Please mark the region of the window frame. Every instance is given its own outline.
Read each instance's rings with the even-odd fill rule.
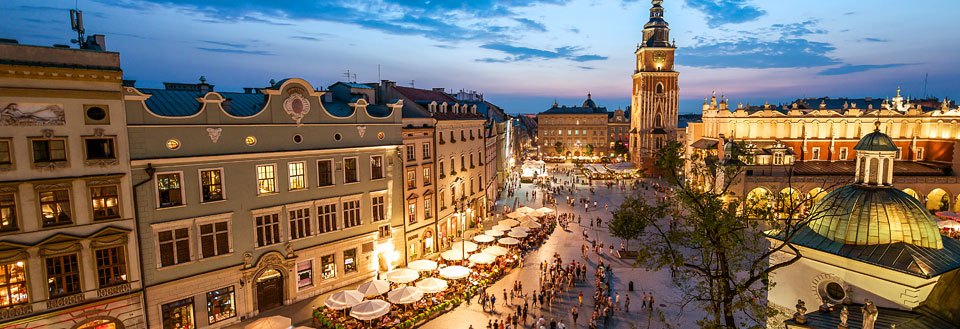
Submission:
[[[405,144],[406,155],[405,160],[408,161],[416,161],[416,153],[415,144]]]
[[[233,223],[232,212],[229,213],[221,214],[197,218],[194,221],[193,227],[196,231],[196,260],[215,258],[234,254],[234,246],[233,235],[234,231],[232,225]],[[213,230],[211,234],[213,238],[214,247],[213,248],[215,254],[208,257],[203,254],[204,250],[203,235],[201,227],[207,225],[212,225]],[[217,236],[218,232],[215,225],[222,222],[226,222],[227,249],[227,253],[217,253],[219,245],[217,241]]]
[[[335,174],[336,169],[335,168],[335,160],[331,158],[326,159],[321,159],[317,160],[317,165],[316,167],[318,172],[317,179],[317,187],[327,187],[336,185]],[[320,162],[329,162],[329,174],[330,184],[322,184],[321,179],[324,175],[320,171]]]
[[[278,187],[277,167],[276,163],[268,163],[264,164],[255,164],[255,172],[256,186],[257,196],[267,196],[277,194],[279,190]],[[266,179],[260,178],[260,169],[261,167],[265,168],[272,167],[272,171],[273,175],[272,179],[273,183],[273,190],[268,192],[262,192],[260,186],[262,180],[266,182]]]
[[[251,212],[251,218],[253,221],[253,235],[255,250],[277,245],[287,241],[283,227],[286,222],[283,213],[283,206],[275,207],[255,210]],[[273,235],[278,239],[267,244],[261,244],[260,237],[261,231],[260,229],[261,225],[257,224],[257,220],[261,217],[268,217],[276,215],[276,221],[272,223],[266,224],[276,228],[276,233],[272,230],[268,232],[264,229],[264,233],[273,233]],[[264,237],[264,242],[267,240]]]
[[[227,199],[225,184],[225,171],[223,167],[217,167],[213,168],[202,168],[198,169],[198,180],[200,203],[203,204],[216,203],[226,201]],[[204,201],[204,196],[205,190],[203,173],[208,171],[218,171],[219,173],[220,189],[221,199],[217,200]]]
[[[75,252],[60,253],[49,255],[45,255],[42,258],[43,272],[46,283],[47,281],[46,290],[48,299],[55,299],[84,293],[84,283],[83,262],[82,262],[79,251],[73,251]],[[69,256],[74,256],[76,260],[76,278],[77,290],[68,292],[60,293],[54,295],[51,291],[51,283],[50,265],[48,264],[48,260],[56,258],[71,257]],[[62,274],[57,276],[63,278],[71,274],[65,275]],[[63,267],[63,263],[61,263],[61,267]]]
[[[287,216],[286,221],[288,229],[287,233],[289,241],[295,241],[306,238],[312,237],[317,235],[316,226],[313,225],[315,221],[315,212],[312,202],[305,202],[292,205],[286,205],[284,210]],[[305,226],[306,234],[302,236],[294,237],[294,222],[302,222],[306,224]],[[291,216],[291,212],[307,211],[306,217],[297,217]],[[299,224],[298,229],[303,225]]]
[[[821,151],[820,147],[812,147],[811,150],[811,160],[821,160]]]
[[[330,280],[336,279],[338,277],[336,252],[324,255],[319,256],[320,262],[319,260],[321,271],[321,280],[325,281]],[[326,273],[324,258],[328,257],[332,258],[331,264],[332,264],[333,275],[329,277],[326,277]]]
[[[380,180],[385,178],[384,155],[370,155],[370,181],[376,180]],[[374,163],[379,163],[379,170],[375,170]]]
[[[92,222],[99,222],[113,220],[123,218],[122,202],[120,193],[121,189],[120,184],[116,183],[112,184],[103,184],[89,185],[87,186],[88,196],[88,201],[90,201],[90,216]],[[117,215],[113,217],[98,218],[96,217],[97,211],[94,200],[95,197],[93,191],[95,189],[101,189],[106,187],[114,187],[116,192],[114,196],[116,200],[115,206]],[[109,196],[104,196],[102,195],[96,198],[104,198],[104,203]]]
[[[309,187],[307,171],[306,166],[306,161],[291,161],[287,163],[288,191],[300,191],[307,190]],[[300,165],[300,179],[302,183],[300,188],[293,188],[293,183],[295,175],[291,173],[292,168],[290,167],[293,165]]]
[[[45,229],[58,227],[62,227],[68,225],[72,225],[76,223],[76,213],[73,208],[72,197],[72,186],[44,189],[35,190],[38,210],[38,218],[41,229]],[[42,194],[47,192],[54,193],[55,197],[57,191],[66,191],[67,203],[66,211],[68,212],[69,222],[62,223],[58,222],[51,225],[44,224],[43,211],[44,204],[49,203],[42,201]],[[59,204],[63,201],[53,201],[53,203]],[[61,209],[61,215],[63,212]]]
[[[352,248],[344,249],[341,253],[341,260],[343,264],[343,271],[344,275],[351,273],[355,273],[359,271],[359,265],[358,267],[359,259],[357,249],[356,247]],[[347,254],[348,250],[353,252],[352,258],[353,262],[351,271],[350,269],[349,271],[346,262],[347,258]]]
[[[34,166],[39,167],[50,165],[54,165],[69,166],[70,162],[70,149],[68,139],[66,136],[54,136],[50,137],[35,137],[29,138],[29,141],[31,162]],[[63,150],[64,154],[64,160],[53,160],[49,159],[51,157],[49,145],[47,149],[47,157],[49,158],[45,161],[38,161],[36,158],[36,149],[34,143],[37,142],[51,142],[54,141],[62,141],[64,146]]]
[[[172,208],[183,207],[187,205],[184,187],[184,178],[183,171],[168,171],[166,172],[158,172],[154,174],[154,187],[156,198],[155,200],[156,204],[156,209],[168,209]],[[161,193],[160,188],[160,183],[159,176],[164,175],[169,175],[171,174],[176,174],[178,177],[178,181],[180,197],[180,204],[175,205],[163,206],[161,205],[160,198]]]
[[[310,289],[316,286],[316,279],[314,269],[314,258],[309,258],[304,260],[296,262],[294,273],[296,277],[296,281],[295,285],[298,292]],[[300,280],[301,282],[300,276],[301,272],[309,272],[310,278],[310,284],[301,286]],[[303,263],[309,263],[309,269],[305,271],[301,271],[299,265]]]
[[[341,197],[339,201],[341,209],[340,210],[342,218],[343,229],[349,229],[362,226],[363,224],[362,210],[363,204],[361,195],[356,195],[350,196]],[[347,211],[356,212],[355,225],[347,225],[348,218]],[[347,203],[352,203],[356,201],[356,207],[352,208],[348,210],[346,206]]]
[[[838,156],[840,161],[841,160],[848,160],[849,156],[849,152],[847,147],[841,147]]]
[[[427,160],[425,159],[430,159],[432,158],[431,149],[431,143],[427,142],[423,142],[425,143],[422,143],[422,159]]]
[[[126,244],[118,244],[120,245],[115,245],[98,248],[92,250],[94,260],[94,264],[97,277],[97,285],[99,289],[116,286],[129,283],[130,279],[124,279],[124,281],[105,285],[102,284],[100,274],[100,270],[105,267],[120,268],[123,272],[122,276],[126,276],[129,275],[129,266],[128,257],[129,253],[126,248]],[[102,266],[99,262],[100,258],[97,253],[101,251],[109,250],[112,249],[120,250],[122,263],[120,267],[115,264],[111,264],[108,266]]]
[[[430,186],[432,183],[432,167],[430,166],[423,166],[422,169],[423,172],[422,177],[422,185],[425,186]]]
[[[345,157],[341,159],[342,165],[342,170],[343,174],[342,176],[344,185],[351,184],[355,184],[360,182],[359,165],[359,159],[356,155],[352,157]],[[348,181],[347,176],[348,169],[347,168],[347,160],[354,160],[354,181]]]
[[[917,149],[915,157],[916,162],[917,161],[923,161],[926,154],[925,153],[925,148],[923,147],[919,147],[915,148]]]
[[[195,252],[193,225],[191,220],[178,221],[155,224],[151,226],[154,243],[154,247],[156,251],[155,262],[157,269],[164,269],[176,267],[185,264],[189,264],[197,259]],[[159,237],[160,233],[165,231],[171,231],[172,237],[174,263],[169,265],[163,266],[162,259],[161,242]],[[180,262],[177,261],[177,242],[184,240],[176,238],[176,229],[187,229],[187,234],[186,241],[188,242],[187,247],[189,256],[187,260]]]
[[[17,167],[15,166],[16,162],[15,153],[14,147],[15,148],[12,138],[0,138],[0,145],[6,145],[6,153],[8,157],[8,161],[4,162],[0,162],[0,170],[13,170]]]
[[[19,232],[21,229],[19,214],[18,193],[15,191],[11,191],[9,192],[0,192],[0,196],[9,195],[11,196],[11,200],[9,205],[5,206],[0,205],[0,211],[7,208],[12,209],[10,212],[12,215],[12,223],[13,229],[4,229],[4,225],[0,225],[0,234],[15,232]]]
[[[12,282],[10,273],[12,272],[8,269],[4,269],[3,273],[4,279],[0,285],[0,291],[4,291],[9,299],[9,304],[4,306],[0,303],[0,307],[7,308],[11,308],[20,305],[29,305],[31,302],[31,294],[29,282],[29,274],[27,270],[27,265],[28,259],[24,258],[14,258],[4,262],[0,262],[0,267],[21,267],[23,272],[22,280],[16,282]],[[22,286],[22,290],[19,290],[24,293],[25,297],[24,299],[18,302],[14,303],[13,299],[14,293],[13,295],[10,287],[16,285]],[[20,263],[19,266],[16,264]]]
[[[419,222],[417,214],[417,199],[407,200],[407,205],[406,210],[407,216],[406,220],[409,225],[414,225]]]
[[[370,192],[370,200],[371,218],[371,222],[378,222],[383,221],[387,219],[387,205],[386,201],[387,191],[376,191],[374,192]],[[380,200],[379,202],[375,201],[379,198]],[[378,213],[379,215],[380,218],[378,220]]]
[[[428,220],[433,218],[432,200],[428,197],[425,197],[424,200],[423,204],[424,214],[424,220]]]
[[[406,180],[405,178],[406,183],[405,186],[407,190],[412,190],[417,188],[416,170],[412,168],[406,171]]]
[[[318,200],[313,203],[313,208],[315,209],[314,216],[318,225],[316,231],[316,235],[320,235],[339,231],[343,229],[339,222],[340,218],[339,211],[340,211],[340,207],[338,198],[327,198],[329,199]],[[327,225],[323,225],[328,218],[330,223],[332,223],[332,229],[326,230]],[[332,205],[332,211],[326,212],[328,211],[320,212],[321,207],[325,208]],[[323,216],[320,216],[322,212]]]
[[[118,154],[117,139],[115,135],[105,135],[101,136],[81,136],[84,161],[113,161],[118,160]],[[87,142],[90,140],[109,140],[112,147],[112,153],[113,157],[109,158],[90,158],[89,150]]]

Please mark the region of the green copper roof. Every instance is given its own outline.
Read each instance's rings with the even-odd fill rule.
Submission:
[[[867,245],[890,244],[900,242],[927,248],[942,249],[943,243],[936,223],[917,200],[899,189],[883,187],[871,187],[859,185],[848,185],[832,191],[810,209],[811,220],[808,225],[811,230],[831,240],[848,245]]]
[[[854,148],[854,150],[863,151],[891,151],[895,152],[898,150],[892,139],[887,135],[879,131],[875,131],[862,137]]]

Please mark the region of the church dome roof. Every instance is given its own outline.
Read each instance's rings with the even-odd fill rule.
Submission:
[[[818,234],[836,242],[848,245],[869,245],[892,244],[900,242],[926,248],[943,249],[943,244],[936,221],[931,218],[928,212],[919,201],[901,190],[889,187],[877,187],[856,184],[845,186],[830,192],[813,206],[809,213],[811,217],[807,227]]]
[[[862,151],[898,151],[898,150],[893,140],[887,135],[881,132],[878,129],[862,137],[853,150]]]
[[[597,107],[596,103],[592,100],[592,98],[591,94],[588,94],[588,98],[583,102],[582,107],[587,108],[595,108]]]

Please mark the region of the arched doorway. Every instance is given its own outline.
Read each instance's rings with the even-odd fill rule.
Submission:
[[[802,195],[798,190],[788,187],[781,190],[779,193],[777,205],[777,211],[782,214],[777,218],[786,218],[786,216],[790,216],[796,218],[801,212],[799,208],[800,204],[802,201]]]
[[[927,209],[934,212],[939,211],[944,211],[950,209],[950,197],[947,192],[939,188],[936,188],[927,195],[927,199],[926,204]]]
[[[267,269],[255,279],[255,286],[258,310],[261,314],[266,311],[283,305],[283,300],[284,282],[282,273],[274,269]]]
[[[917,201],[921,201],[921,198],[920,198],[918,193],[914,190],[909,188],[905,188],[907,189],[903,189],[902,191],[916,199]]]
[[[124,329],[125,327],[121,321],[115,318],[107,316],[100,316],[96,317],[87,319],[72,327],[72,329]]]

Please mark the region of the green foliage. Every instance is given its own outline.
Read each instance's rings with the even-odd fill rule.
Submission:
[[[640,237],[648,223],[664,217],[667,208],[663,205],[650,205],[643,199],[633,196],[628,196],[624,201],[621,207],[614,211],[612,220],[609,224],[609,230],[612,236],[625,240],[628,250],[631,241]]]
[[[588,155],[592,155],[594,151],[594,146],[591,144],[587,144],[585,150],[586,154]]]
[[[628,148],[623,142],[619,141],[616,141],[613,147],[613,153],[616,155],[624,155],[628,153]]]
[[[554,146],[556,151],[558,155],[560,155],[562,154],[564,150],[564,146],[562,142],[558,141],[554,144]]]

